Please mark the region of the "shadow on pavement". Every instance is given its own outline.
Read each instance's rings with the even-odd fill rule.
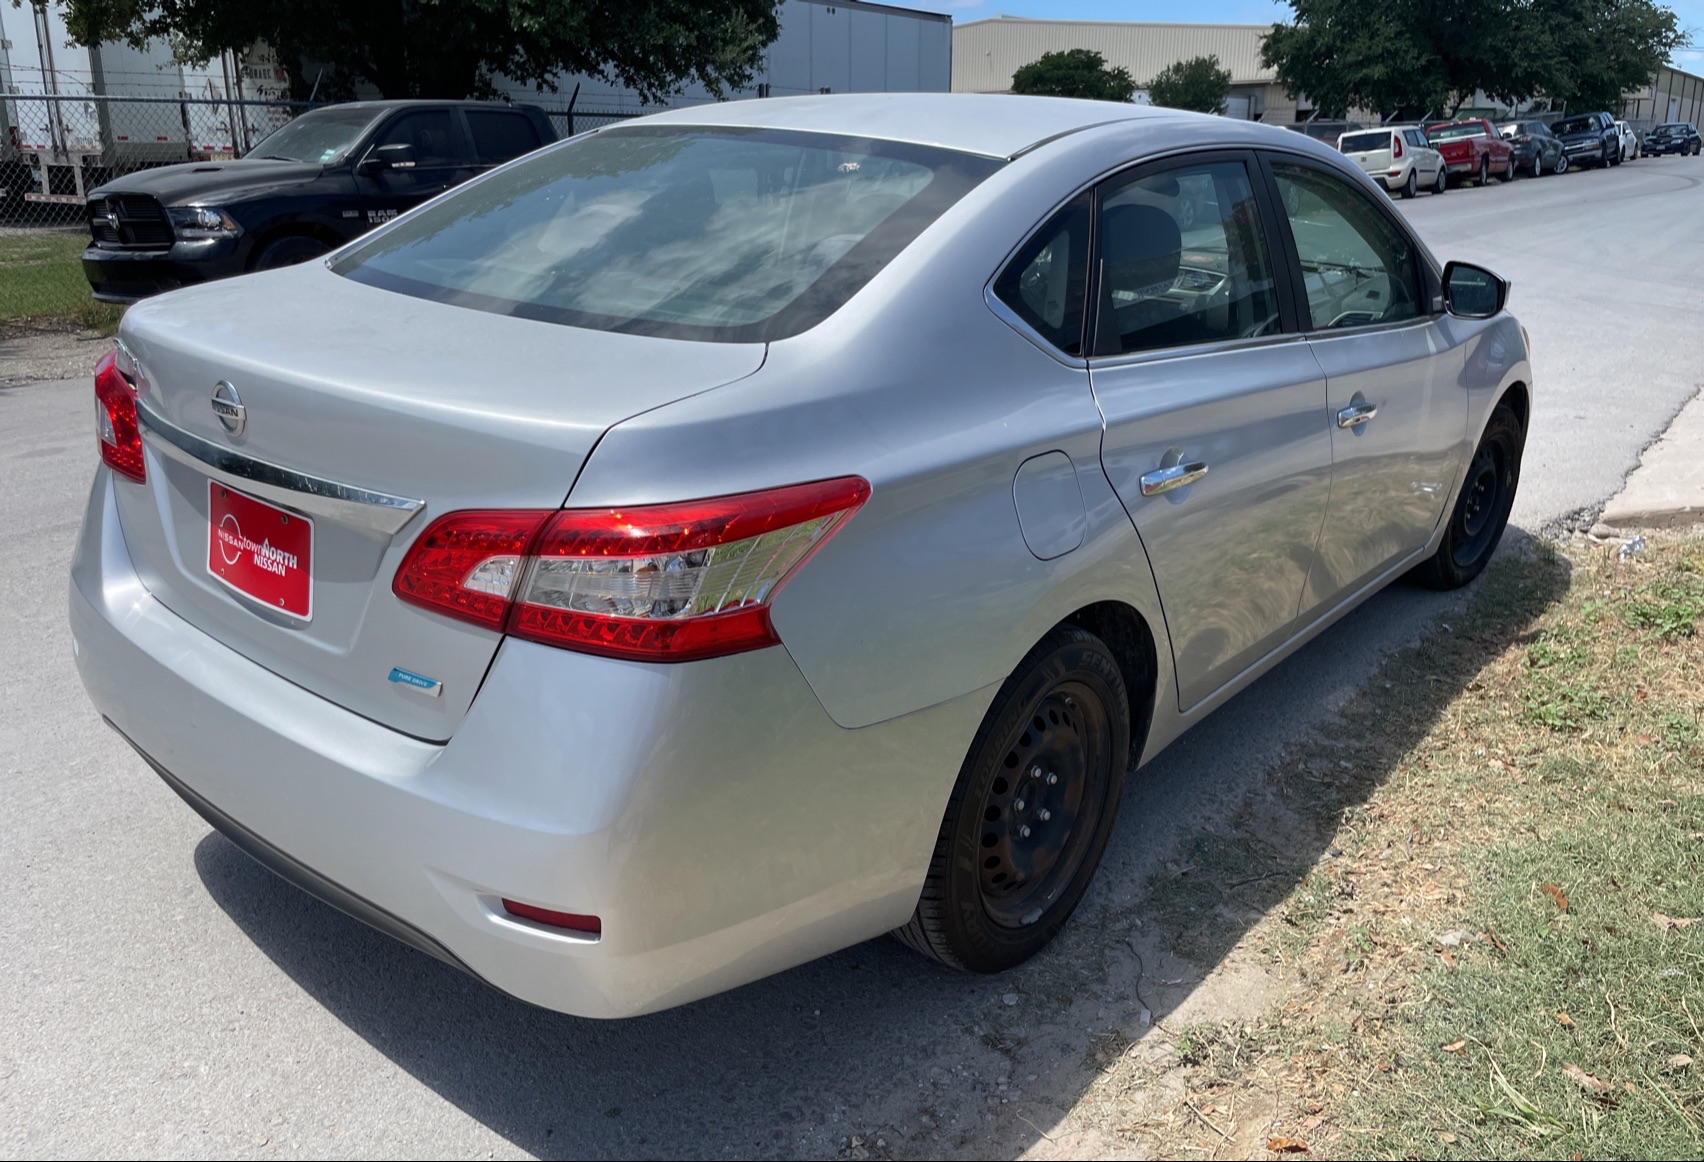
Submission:
[[[1329,733],[1360,759],[1355,776],[1300,786],[1296,753],[1311,728],[1325,727],[1385,657],[1443,614],[1465,612],[1466,598],[1396,587],[1376,598],[1226,707],[1131,780],[1101,875],[1076,918],[1050,952],[1003,978],[949,974],[887,940],[875,940],[724,995],[652,1016],[619,1022],[587,1021],[529,1008],[384,937],[276,879],[214,833],[194,852],[197,871],[214,900],[285,973],[366,1041],[449,1102],[525,1151],[544,1157],[988,1156],[1064,1150],[1046,1133],[1094,1080],[1097,1038],[1136,1039],[1144,1006],[1164,1021],[1262,913],[1283,900],[1325,851],[1335,813],[1368,797],[1483,665],[1520,636],[1566,585],[1566,570],[1512,529],[1499,562],[1522,573],[1519,584],[1487,589],[1479,606],[1503,604],[1423,657],[1424,678],[1402,694],[1407,713]],[[1238,830],[1254,805],[1275,803],[1295,827],[1253,845]],[[1162,887],[1168,860],[1195,864],[1194,897],[1179,899]],[[1158,988],[1155,959],[1189,980]],[[1281,865],[1242,883],[1264,860]]]

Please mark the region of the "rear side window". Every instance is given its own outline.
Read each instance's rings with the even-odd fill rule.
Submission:
[[[415,166],[421,168],[453,166],[462,162],[450,112],[446,110],[421,110],[402,114],[383,128],[375,140],[375,145],[408,144],[413,147]]]
[[[1416,318],[1421,312],[1415,245],[1377,206],[1338,177],[1310,167],[1274,161],[1272,169],[1295,242],[1313,330],[1324,330],[1395,322]]]
[[[664,125],[619,127],[572,139],[455,192],[359,245],[332,268],[359,282],[463,307],[589,328],[714,341],[761,342],[797,334],[832,314],[957,200],[1004,163],[996,159],[891,141],[777,130]]]
[[[1091,196],[1085,193],[1057,214],[1019,252],[995,282],[995,293],[1001,300],[1051,344],[1070,356],[1081,355],[1091,210]]]
[[[466,110],[477,161],[483,165],[501,164],[538,148],[543,144],[531,119],[522,113],[484,110]]]
[[[1099,268],[1095,355],[1110,355],[1254,337],[1278,330],[1278,308],[1268,250],[1246,165],[1239,161],[1188,164],[1102,189],[1096,252]]]
[[[1406,130],[1403,134],[1409,145],[1417,148],[1424,149],[1429,148],[1425,138],[1419,130]]]

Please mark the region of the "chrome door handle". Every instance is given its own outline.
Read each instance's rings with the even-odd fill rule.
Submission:
[[[1143,496],[1153,496],[1194,483],[1205,476],[1209,469],[1207,463],[1199,461],[1179,464],[1147,473],[1140,477],[1140,487]]]
[[[1349,406],[1337,412],[1337,424],[1339,428],[1348,429],[1355,428],[1372,420],[1377,415],[1377,406],[1366,403]]]

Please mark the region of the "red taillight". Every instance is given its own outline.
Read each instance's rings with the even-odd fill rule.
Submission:
[[[102,459],[112,470],[135,482],[145,482],[145,465],[137,411],[135,388],[119,368],[116,353],[110,351],[97,363],[94,380],[98,442]]]
[[[1400,134],[1392,134],[1393,150],[1393,158],[1401,158],[1404,154],[1402,138]]]
[[[777,644],[768,606],[780,587],[867,499],[870,485],[861,478],[849,477],[706,500],[622,509],[451,513],[435,521],[409,550],[392,588],[402,599],[529,640],[595,654],[648,661],[685,661],[724,655]]]
[[[501,902],[505,911],[512,915],[539,923],[592,935],[601,935],[601,919],[595,916],[567,913],[539,907],[503,898]]]

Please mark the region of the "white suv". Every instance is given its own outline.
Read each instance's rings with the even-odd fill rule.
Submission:
[[[1444,193],[1446,186],[1446,169],[1441,156],[1428,142],[1422,129],[1417,126],[1382,126],[1374,129],[1352,131],[1342,134],[1337,142],[1339,150],[1390,191],[1410,199],[1423,187],[1435,193]]]

